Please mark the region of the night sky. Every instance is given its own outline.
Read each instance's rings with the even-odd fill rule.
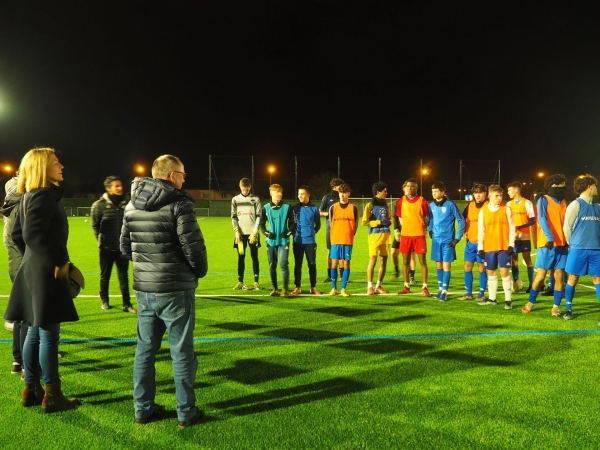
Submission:
[[[359,192],[378,178],[377,157],[383,160],[382,178],[392,185],[416,173],[421,158],[434,169],[434,178],[455,182],[461,158],[473,182],[489,160],[502,160],[502,184],[517,179],[534,182],[537,171],[565,173],[570,176],[587,171],[600,177],[600,47],[599,8],[597,2],[527,2],[506,4],[486,2],[299,1],[11,2],[0,11],[0,161],[16,163],[31,146],[54,146],[65,166],[65,186],[72,191],[101,191],[103,177],[115,173],[131,180],[134,162],[150,163],[161,153],[180,155],[189,174],[185,188],[208,188],[208,155],[215,155],[214,171],[222,189],[242,175],[250,176],[250,155],[255,155],[255,186],[269,181],[265,166],[273,161],[279,169],[273,180],[293,187],[293,155],[301,157],[300,182],[326,170],[337,171],[337,156],[342,157],[341,173]]]

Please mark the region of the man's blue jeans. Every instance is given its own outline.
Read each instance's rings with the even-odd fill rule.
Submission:
[[[155,375],[155,356],[160,347],[165,331],[168,330],[168,339],[173,366],[178,421],[190,420],[196,412],[195,403],[194,383],[198,364],[193,345],[193,334],[195,323],[195,303],[194,290],[168,293],[149,293],[136,291],[138,309],[137,342],[134,364],[134,399],[135,417],[139,419],[147,418],[152,414],[156,392]]]
[[[278,289],[277,274],[277,267],[278,259],[281,268],[283,281],[283,289],[288,290],[289,288],[289,267],[288,261],[289,249],[289,245],[271,246],[267,245],[267,252],[271,281],[273,289]]]
[[[58,346],[60,330],[60,323],[49,324],[49,325],[34,327],[29,327],[23,348],[23,360],[25,368],[25,384],[35,384],[39,382],[41,376],[45,384],[53,385],[60,382],[58,364]],[[42,374],[38,374],[40,365],[42,370]]]

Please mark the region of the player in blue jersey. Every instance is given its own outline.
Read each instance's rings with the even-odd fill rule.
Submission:
[[[445,184],[439,181],[432,184],[432,193],[433,201],[429,206],[429,214],[430,218],[428,228],[429,234],[432,239],[431,248],[431,259],[436,262],[438,285],[438,292],[436,296],[439,300],[443,302],[447,301],[447,296],[449,284],[451,276],[451,264],[456,258],[456,252],[455,247],[462,237],[465,230],[465,220],[455,203],[445,196],[446,188]],[[456,229],[456,222],[458,222],[458,229]]]
[[[301,282],[303,261],[305,255],[308,264],[309,276],[311,286],[310,292],[315,295],[322,295],[316,288],[317,277],[316,262],[316,252],[317,246],[315,236],[320,229],[321,225],[320,213],[318,208],[310,202],[310,191],[308,186],[304,185],[298,189],[298,196],[299,202],[293,206],[293,211],[296,224],[295,232],[293,237],[294,271],[294,278],[295,288],[290,294],[297,295],[301,293]]]
[[[590,275],[595,286],[597,296],[600,302],[600,205],[593,201],[593,197],[598,194],[597,181],[592,175],[587,174],[578,176],[574,181],[573,191],[580,196],[567,206],[563,229],[569,248],[565,270],[569,275],[565,290],[566,309],[564,319],[569,320],[573,319],[572,308],[572,302],[575,292],[575,287],[580,276]]]
[[[563,296],[564,276],[568,250],[564,232],[564,220],[566,213],[566,177],[562,174],[554,174],[545,179],[544,184],[548,194],[539,196],[537,206],[536,217],[538,218],[534,241],[538,249],[536,261],[537,274],[530,290],[529,301],[522,309],[522,313],[530,313],[536,304],[539,292],[543,290],[543,285],[547,270],[553,270],[557,288],[554,291],[554,304],[551,313],[555,318],[560,316],[560,304]]]
[[[479,257],[478,252],[478,225],[479,213],[482,207],[486,206],[487,186],[477,183],[472,186],[471,192],[474,200],[468,203],[463,212],[463,216],[465,219],[465,234],[466,240],[464,252],[464,277],[466,292],[463,296],[458,298],[458,300],[473,300],[473,280],[474,282],[473,270],[474,264],[477,263],[479,275],[479,288],[478,295],[476,299],[479,302],[485,302],[485,292],[487,285],[487,273],[485,268],[484,259]]]
[[[283,188],[278,184],[272,184],[269,188],[271,198],[271,202],[263,206],[259,228],[266,238],[267,252],[270,272],[270,276],[273,289],[269,296],[285,296],[289,295],[289,276],[288,261],[290,237],[295,231],[295,225],[294,216],[290,205],[282,201],[283,193]],[[280,292],[278,288],[277,273],[277,268],[278,260],[281,268],[283,281],[283,290]],[[269,229],[265,228],[267,223],[269,224]]]

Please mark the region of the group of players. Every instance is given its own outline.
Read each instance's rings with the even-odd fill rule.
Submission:
[[[473,199],[462,212],[445,194],[446,188],[443,182],[432,183],[432,202],[428,203],[419,193],[416,179],[408,179],[403,184],[404,195],[392,207],[387,201],[387,185],[380,181],[373,185],[373,198],[364,208],[361,224],[368,227],[369,262],[367,269],[367,295],[388,294],[383,286],[390,246],[396,278],[400,275],[398,254],[402,253],[404,286],[399,295],[411,294],[411,286],[414,282],[415,260],[419,260],[422,278],[421,294],[428,298],[427,235],[431,238],[430,258],[436,262],[437,292],[434,296],[443,302],[448,300],[452,264],[456,259],[456,245],[464,236],[466,240],[464,255],[464,283],[467,291],[457,300],[476,300],[479,305],[496,305],[499,283],[504,293],[504,309],[513,309],[511,294],[524,288],[519,276],[519,253],[527,269],[529,299],[521,311],[529,314],[534,308],[539,294],[554,296],[551,316],[560,317],[562,298],[566,300],[565,320],[573,319],[572,303],[579,276],[591,275],[600,302],[600,205],[592,200],[597,193],[597,180],[589,174],[578,176],[572,184],[578,198],[566,206],[567,178],[561,174],[554,174],[544,180],[544,192],[537,192],[536,204],[521,195],[521,183],[517,181],[507,184],[508,203],[504,203],[502,186],[475,184],[472,188]],[[258,253],[261,233],[266,240],[270,275],[272,287],[271,296],[300,295],[303,260],[308,262],[311,295],[322,295],[316,288],[316,234],[321,228],[321,217],[326,217],[327,277],[323,282],[331,282],[330,295],[351,296],[346,290],[349,277],[354,237],[359,225],[358,207],[349,201],[351,188],[338,177],[331,181],[332,192],[326,195],[318,208],[311,203],[309,186],[301,186],[298,190],[299,203],[292,206],[282,201],[283,189],[278,183],[269,186],[271,201],[262,206],[259,198],[251,192],[251,181],[244,177],[240,182],[241,193],[232,199],[231,213],[238,259],[238,282],[233,289],[260,289]],[[254,280],[253,288],[244,284],[245,253],[248,248],[252,257]],[[294,290],[289,289],[288,256],[291,239],[294,258]],[[475,262],[479,273],[479,288],[476,297],[473,292]],[[536,275],[531,257],[532,242],[537,246]],[[280,292],[277,277],[277,264],[281,269],[284,287]],[[379,272],[374,286],[374,269],[379,258]],[[550,276],[548,287],[544,285],[548,272]],[[338,274],[342,281],[338,292]]]

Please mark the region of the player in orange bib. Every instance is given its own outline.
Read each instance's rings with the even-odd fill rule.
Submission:
[[[505,309],[512,309],[511,291],[509,270],[511,266],[511,257],[514,252],[515,228],[511,210],[502,203],[503,191],[499,185],[491,185],[488,189],[488,204],[480,209],[478,223],[478,255],[485,260],[485,265],[488,275],[488,289],[489,299],[477,303],[481,305],[497,305],[496,297],[498,286],[498,278],[497,273],[499,267],[502,280],[502,285],[505,296]]]

